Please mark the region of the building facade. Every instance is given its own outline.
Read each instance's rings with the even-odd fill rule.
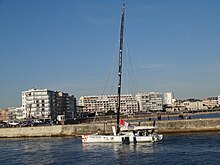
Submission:
[[[9,110],[7,109],[0,109],[0,119],[1,123],[3,121],[9,121]]]
[[[203,104],[205,105],[210,109],[214,108],[219,107],[219,101],[218,97],[209,97],[203,100]]]
[[[76,110],[77,112],[76,103],[76,98],[72,95],[67,94],[69,93],[60,92],[56,92],[57,94],[56,99],[56,103],[57,111],[58,115],[65,115],[65,119],[69,119],[77,117],[76,116]]]
[[[70,96],[66,93],[61,92],[57,92],[46,89],[36,89],[34,88],[27,91],[23,91],[22,94],[22,106],[23,118],[27,119],[32,118],[45,119],[49,119],[53,120],[57,118],[57,115],[66,115],[65,117],[70,119],[75,112],[76,110],[76,99],[74,96]]]
[[[158,92],[146,92],[144,93],[139,93],[136,95],[136,99],[138,104],[138,111],[141,112],[150,112],[161,111],[163,110],[163,106],[162,108],[163,101],[162,94]]]
[[[207,109],[207,106],[204,105],[202,101],[203,100],[193,99],[189,99],[188,100],[182,101],[182,103],[180,105],[185,108],[183,109],[186,111],[194,111]]]
[[[164,94],[163,101],[163,105],[172,106],[174,101],[174,96],[173,92],[165,92]]]
[[[112,111],[116,112],[117,110],[117,95],[101,95],[97,96],[84,96],[80,97],[79,102],[79,106],[81,106],[83,112],[94,113],[103,114],[101,113],[106,113],[111,110]],[[131,94],[127,94],[129,95],[121,95],[120,109],[120,113],[125,114],[132,114],[136,112],[137,110],[137,102],[134,100],[133,99]]]
[[[23,119],[23,116],[22,107],[8,107],[10,108],[6,108],[8,109],[9,118],[10,120],[19,119],[17,120],[22,119]]]
[[[218,97],[218,107],[220,107],[220,95],[216,96]]]

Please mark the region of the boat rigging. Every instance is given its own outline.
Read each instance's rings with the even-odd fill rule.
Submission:
[[[124,21],[125,7],[125,3],[123,3],[122,10],[121,20],[120,35],[120,46],[119,53],[118,74],[118,85],[117,106],[117,125],[112,127],[113,131],[113,135],[102,135],[98,134],[88,135],[82,135],[82,142],[85,143],[109,143],[109,142],[113,143],[117,143],[130,144],[130,142],[136,143],[141,142],[153,142],[162,140],[163,136],[164,135],[157,134],[155,131],[156,128],[154,124],[152,127],[140,126],[129,126],[129,124],[124,122],[120,117],[120,109],[121,97],[121,93],[122,67],[122,63],[123,43]]]

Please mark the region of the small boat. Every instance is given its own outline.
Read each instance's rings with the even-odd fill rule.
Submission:
[[[122,68],[122,62],[123,42],[124,21],[125,5],[125,3],[123,3],[122,10],[121,22],[120,35],[120,43],[119,56],[118,77],[118,82],[117,109],[117,125],[112,127],[113,133],[112,135],[100,135],[99,133],[91,135],[82,135],[82,142],[85,143],[121,143],[126,144],[144,142],[154,142],[162,140],[163,136],[164,135],[157,134],[155,125],[154,123],[152,127],[142,126],[130,126],[123,121],[120,117],[120,104],[121,88]]]

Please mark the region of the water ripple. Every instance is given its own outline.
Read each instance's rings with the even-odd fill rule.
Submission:
[[[200,133],[196,134],[185,134],[165,135],[163,141],[156,143],[146,143],[125,145],[119,144],[82,144],[80,139],[70,137],[36,138],[14,139],[0,139],[0,165],[15,165],[19,164],[26,165],[58,165],[63,164],[86,165],[91,165],[102,164],[107,165],[118,164],[122,165],[137,164],[171,164],[220,164],[219,154],[220,156],[220,133]]]

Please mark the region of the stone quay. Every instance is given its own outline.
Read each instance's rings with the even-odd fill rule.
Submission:
[[[50,137],[57,136],[55,137],[64,136],[80,136],[83,134],[93,134],[97,132],[97,130],[101,130],[102,133],[108,134],[112,133],[112,126],[116,124],[114,123],[98,122],[100,123],[80,124],[59,125],[47,126],[39,126],[27,127],[5,128],[0,128],[0,138],[7,138],[30,137]],[[220,118],[210,118],[208,119],[199,119],[171,120],[157,121],[156,124],[158,132],[163,134],[172,133],[184,133],[197,132],[201,132],[220,131]],[[140,124],[144,126],[152,126],[153,122],[151,121],[147,121],[145,122],[132,122],[132,125],[138,125]]]

